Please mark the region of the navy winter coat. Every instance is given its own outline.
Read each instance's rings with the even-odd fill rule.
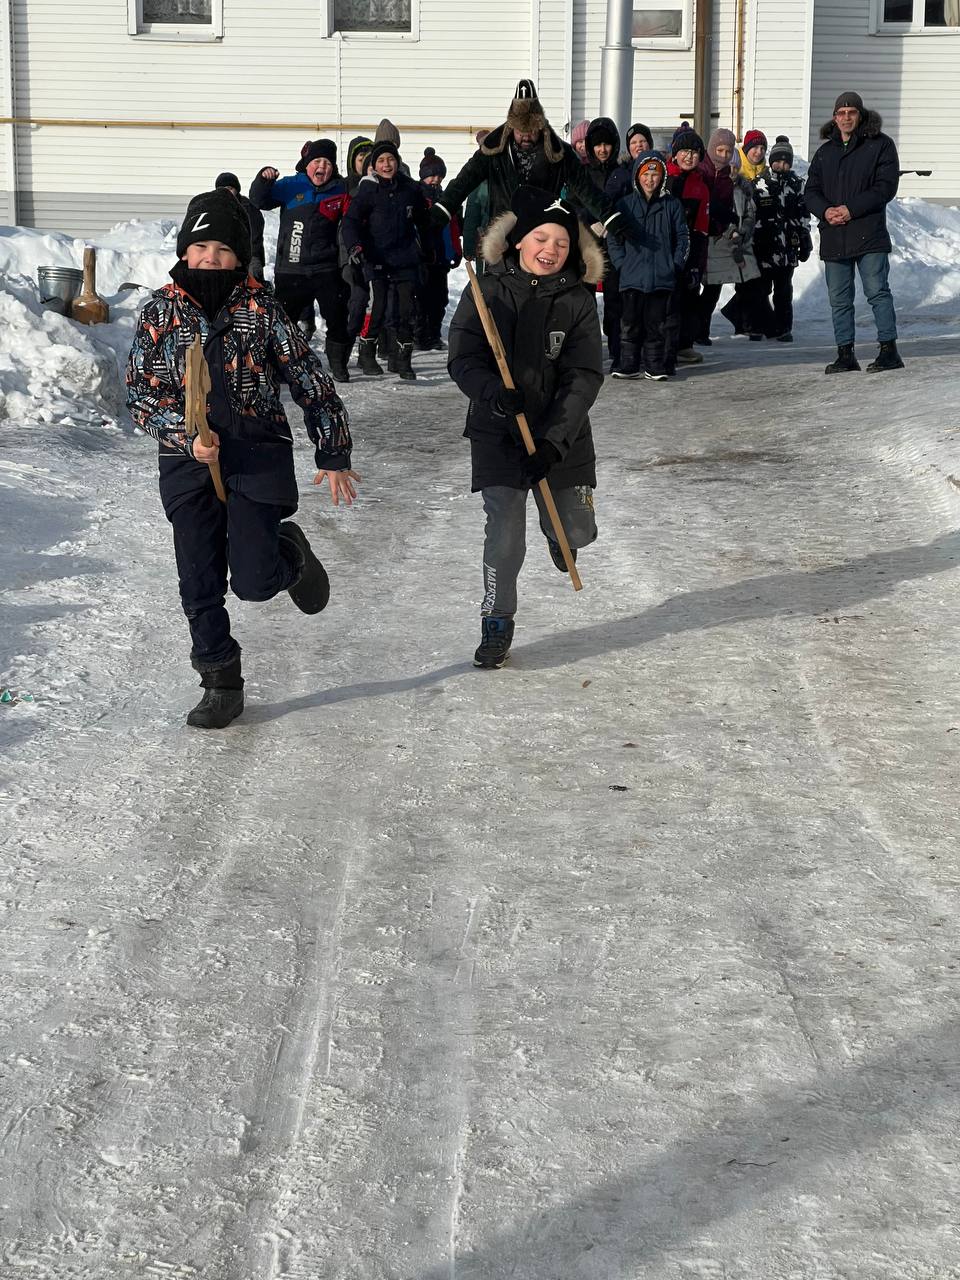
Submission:
[[[636,175],[641,163],[650,156],[642,152],[633,163],[634,190],[618,202],[617,208],[627,216],[631,232],[622,240],[609,236],[606,243],[612,262],[619,272],[621,291],[631,289],[645,293],[676,288],[678,274],[683,270],[688,257],[690,236],[682,204],[662,186],[649,201],[636,187]]]
[[[346,202],[346,183],[336,172],[324,186],[315,186],[304,172],[270,181],[258,173],[250,188],[250,201],[255,208],[263,210],[281,208],[280,227],[275,271],[276,275],[314,275],[336,269],[338,265],[338,230]]]
[[[348,252],[359,244],[363,252],[365,273],[370,280],[384,274],[414,276],[424,258],[420,244],[427,244],[430,229],[428,201],[419,183],[401,173],[388,181],[372,171],[362,179],[350,201],[343,223],[343,245]]]
[[[835,122],[831,121],[820,130],[825,142],[813,156],[803,196],[808,210],[820,220],[820,258],[825,261],[855,258],[867,253],[889,253],[892,248],[886,222],[886,205],[896,196],[899,183],[899,158],[894,141],[881,132],[881,118],[875,111],[867,111],[860,126],[845,147]],[[843,205],[849,209],[852,221],[835,227],[824,220],[825,209]]]

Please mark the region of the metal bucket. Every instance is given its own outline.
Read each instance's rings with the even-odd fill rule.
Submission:
[[[79,269],[64,267],[39,267],[37,272],[40,297],[42,302],[46,303],[56,299],[61,301],[65,308],[79,295],[83,282],[83,272]]]

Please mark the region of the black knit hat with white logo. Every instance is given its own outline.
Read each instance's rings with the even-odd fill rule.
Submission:
[[[176,249],[178,258],[182,258],[188,246],[195,243],[215,241],[228,246],[237,256],[240,266],[245,267],[249,264],[251,253],[251,241],[249,221],[243,208],[232,192],[223,187],[216,190],[195,195],[189,202],[184,220],[178,235]]]
[[[515,192],[510,207],[518,220],[508,236],[508,243],[514,247],[530,232],[540,225],[554,223],[563,227],[569,233],[572,248],[578,245],[579,239],[579,220],[573,208],[552,193],[530,185],[521,185]]]

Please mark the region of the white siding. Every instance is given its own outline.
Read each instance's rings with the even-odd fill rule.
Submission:
[[[809,55],[808,48],[808,18],[812,20],[812,0],[754,0],[749,22],[747,92],[745,100],[744,130],[754,127],[762,129],[771,145],[778,134],[789,135],[798,155],[807,156]]]
[[[884,131],[896,141],[903,168],[933,168],[932,178],[903,177],[899,192],[950,201],[960,201],[960,154],[955,146],[943,145],[943,133],[934,125],[955,119],[960,109],[960,36],[944,35],[893,36],[869,34],[870,0],[816,0],[815,13],[812,97],[810,125],[812,150],[819,145],[819,127],[831,117],[835,97],[845,89],[860,92],[866,105],[882,115]]]
[[[14,145],[15,138],[13,126],[4,124],[0,128],[0,223],[9,225],[16,221],[16,172]],[[0,0],[0,115],[12,116],[14,112],[13,74],[11,60],[12,17],[10,9],[10,0]]]
[[[415,173],[424,144],[434,145],[454,174],[474,148],[473,131],[504,119],[516,80],[530,67],[530,8],[513,0],[488,0],[481,12],[438,0],[420,1],[420,40],[323,38],[319,0],[225,0],[223,41],[202,43],[160,42],[129,37],[123,0],[86,0],[83,5],[54,0],[14,0],[18,112],[36,118],[283,123],[305,122],[302,130],[221,128],[207,130],[19,127],[17,135],[23,222],[83,234],[131,216],[179,215],[188,196],[209,186],[221,169],[235,170],[245,184],[267,162],[291,172],[303,141],[317,132],[306,122],[343,123],[345,128],[325,130],[344,144],[360,124],[374,126],[383,115],[413,128],[404,137],[403,154]],[[437,125],[456,126],[456,132],[438,132]]]

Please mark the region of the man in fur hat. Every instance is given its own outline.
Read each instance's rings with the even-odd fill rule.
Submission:
[[[897,332],[895,310],[888,280],[891,242],[886,223],[886,205],[897,195],[900,165],[896,147],[891,138],[881,132],[881,116],[866,109],[859,93],[847,92],[837,98],[832,119],[820,130],[824,141],[811,162],[804,193],[807,209],[820,220],[820,255],[824,265],[838,351],[837,359],[826,367],[826,373],[860,370],[855,354],[855,272],[859,272],[863,290],[874,313],[880,345],[878,357],[867,367],[870,372],[903,368],[896,344]]]
[[[577,198],[608,231],[617,232],[623,225],[623,219],[606,195],[594,185],[588,171],[569,144],[561,140],[548,124],[533,81],[524,79],[519,82],[506,121],[488,134],[479,148],[445,190],[443,199],[434,204],[430,214],[436,225],[443,225],[481,183],[487,182],[489,194],[489,216],[491,220],[510,210],[514,194],[521,185],[532,185],[559,198],[565,190]]]

